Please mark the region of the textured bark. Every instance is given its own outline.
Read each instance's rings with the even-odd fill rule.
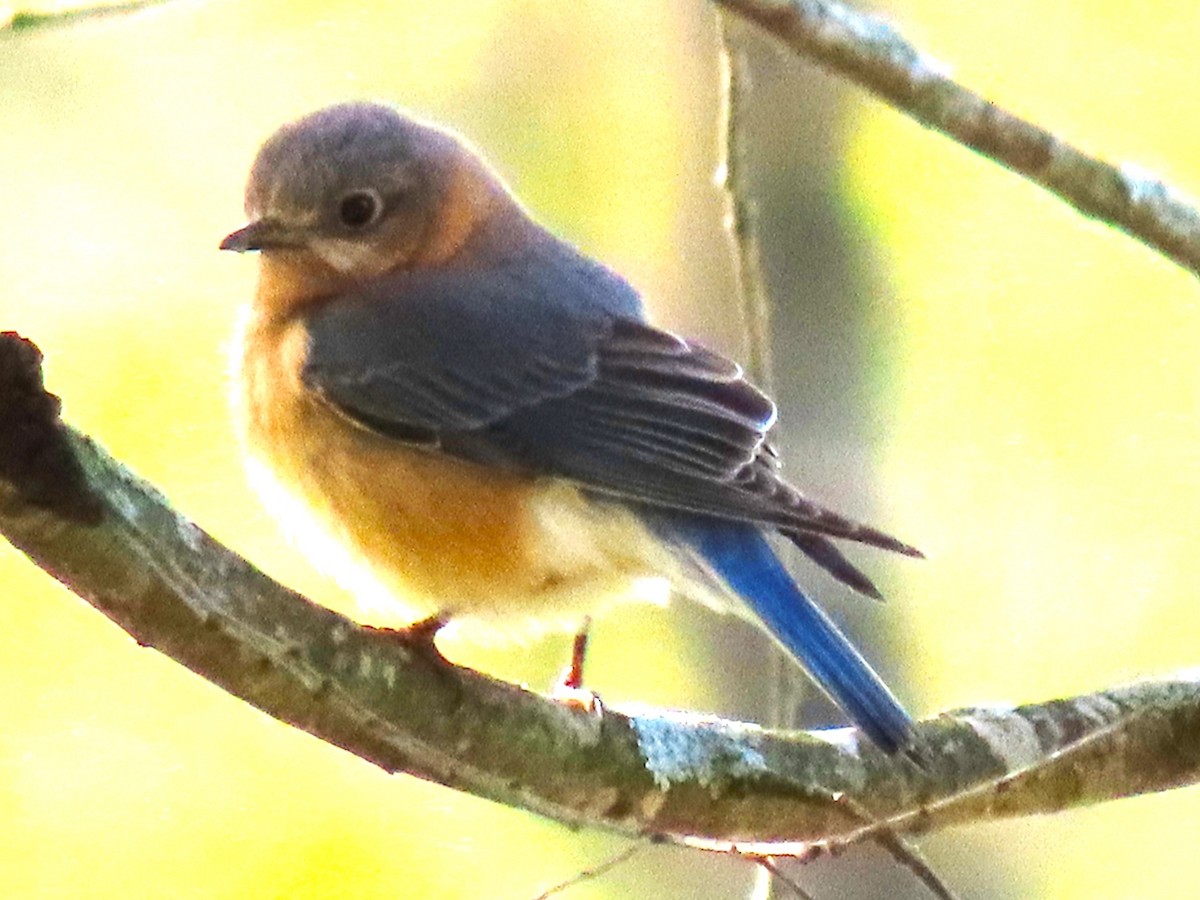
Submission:
[[[1132,166],[1116,166],[1083,152],[1056,135],[1001,108],[953,80],[943,66],[906,41],[890,24],[831,0],[714,0],[716,5],[752,22],[792,50],[835,74],[869,90],[905,114],[1037,183],[1087,216],[1116,227],[1190,271],[1200,274],[1200,212],[1164,182]]]
[[[1038,813],[1191,783],[1200,775],[1200,675],[1138,684],[1091,695],[1006,710],[968,710],[920,723],[915,750],[922,764],[884,756],[848,729],[821,733],[770,731],[744,723],[655,711],[586,713],[446,661],[406,634],[362,627],[275,583],[173,510],[161,495],[113,460],[96,443],[59,422],[57,401],[41,390],[40,354],[27,342],[9,333],[0,344],[0,532],[40,566],[134,637],[258,708],[391,772],[403,772],[558,819],[714,848],[800,853],[806,844],[863,835],[875,819],[909,833],[993,817]]]

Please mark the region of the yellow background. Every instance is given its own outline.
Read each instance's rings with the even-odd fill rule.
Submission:
[[[283,541],[245,488],[226,409],[226,350],[236,310],[252,290],[253,260],[216,253],[218,239],[241,222],[240,185],[257,144],[280,122],[338,98],[388,97],[467,132],[544,220],[645,287],[658,320],[739,352],[715,188],[715,33],[705,4],[637,0],[255,3],[182,1],[136,15],[0,38],[0,329],[19,329],[45,350],[48,386],[63,397],[68,418],[165,491],[180,509],[277,577],[334,606],[350,602]],[[847,299],[868,313],[870,440],[872,518],[928,550],[925,565],[869,560],[893,600],[856,621],[890,628],[901,694],[920,712],[984,702],[1044,699],[1195,665],[1200,628],[1192,591],[1200,493],[1196,281],[1143,248],[847,87],[839,90],[841,141],[835,183],[871,260],[870,294]],[[265,717],[145,650],[5,547],[0,556],[0,897],[528,897],[622,845],[407,778],[393,778]],[[895,0],[885,6],[902,30],[985,95],[1110,159],[1136,161],[1188,191],[1200,185],[1200,88],[1194,59],[1200,16],[1193,3],[1017,2],[996,6]],[[968,897],[1193,897],[1200,872],[1192,835],[1200,808],[1189,790],[1042,819],[956,830],[926,841],[938,869]],[[633,700],[748,715],[738,699],[755,687],[726,685],[714,634],[731,625],[675,609],[627,613],[599,624],[588,680],[611,703]],[[614,876],[577,888],[570,897],[732,896],[747,884],[747,866],[668,848],[649,851]],[[563,638],[522,650],[447,646],[449,655],[506,677],[543,685],[563,659]],[[814,866],[824,896],[854,897],[862,870],[852,857]],[[803,91],[818,74],[782,63],[765,76]],[[888,872],[891,896],[909,876]],[[802,285],[778,302],[804,303]]]

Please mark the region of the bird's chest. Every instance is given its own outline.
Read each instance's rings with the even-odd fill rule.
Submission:
[[[265,470],[251,476],[285,524],[311,530],[298,517],[310,517],[323,533],[348,546],[388,587],[410,601],[418,613],[482,603],[491,596],[533,594],[539,583],[555,576],[541,559],[543,537],[535,507],[539,486],[535,480],[481,467],[383,437],[354,424],[304,387],[300,377],[308,340],[301,321],[277,328],[249,327],[244,334],[240,379],[242,427],[251,457]]]

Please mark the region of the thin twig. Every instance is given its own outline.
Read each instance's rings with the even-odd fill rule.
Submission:
[[[874,836],[874,840],[898,863],[906,868],[939,900],[957,900],[956,895],[935,872],[916,846],[904,838],[894,830],[882,828]],[[859,819],[866,823],[879,824],[878,817],[874,815],[862,804],[847,794],[843,794],[837,798],[839,802],[850,808]]]
[[[976,784],[915,808],[902,811],[884,818],[874,818],[871,823],[841,836],[820,843],[839,848],[864,840],[879,840],[883,834],[909,828],[921,820],[988,795],[998,797],[1019,783],[1036,775],[1049,772],[1059,764],[1078,755],[1093,745],[1111,738],[1128,729],[1133,721],[1151,711],[1154,707],[1144,707],[1132,711],[1105,725],[1026,765]]]
[[[781,884],[793,893],[800,900],[816,900],[813,896],[805,890],[799,883],[782,871],[770,856],[756,856],[752,859],[760,868],[771,876],[774,884]]]
[[[722,160],[716,177],[726,197],[726,231],[730,239],[736,290],[746,346],[746,367],[749,377],[769,394],[773,393],[774,379],[772,354],[773,310],[762,269],[762,258],[758,224],[758,209],[745,174],[745,144],[742,117],[750,84],[747,55],[730,32],[730,24],[724,16],[718,16],[721,39],[720,63],[723,89],[722,116]]]
[[[734,270],[747,349],[748,369],[751,376],[770,391],[773,381],[772,352],[772,305],[763,274],[757,209],[745,175],[745,146],[742,116],[750,84],[750,75],[746,53],[737,41],[725,16],[718,15],[721,45],[720,61],[723,87],[723,161],[719,177],[727,200],[727,229],[733,248]],[[941,900],[954,900],[954,895],[936,874],[915,847],[893,832],[881,831],[877,841]],[[773,725],[788,726],[793,704],[787,685],[795,666],[776,651],[777,665],[771,699]],[[757,857],[762,869],[800,897],[809,896],[766,857]]]
[[[1193,273],[1200,274],[1200,211],[1160,179],[1132,166],[1115,166],[1078,149],[1056,135],[1001,108],[950,78],[946,68],[919,51],[890,25],[833,0],[713,0],[717,5],[749,20],[795,51],[834,73],[867,88],[907,115],[1037,183],[1087,216],[1116,227]]]
[[[726,203],[725,228],[731,247],[731,257],[747,373],[752,381],[770,395],[774,394],[773,344],[773,306],[763,275],[758,223],[758,208],[746,174],[746,152],[743,116],[751,82],[749,62],[744,49],[733,32],[737,24],[723,14],[717,15],[720,38],[719,66],[723,93],[720,108],[721,159],[716,178],[723,191]],[[778,727],[793,727],[802,687],[798,685],[795,663],[775,643],[764,638],[764,644],[770,667],[765,700],[767,711],[766,724]]]
[[[762,267],[762,255],[758,224],[758,207],[746,176],[746,150],[743,117],[751,80],[748,57],[733,32],[735,26],[725,14],[717,14],[720,43],[719,62],[723,92],[721,107],[721,162],[716,176],[726,199],[725,228],[730,241],[735,288],[744,340],[747,374],[768,394],[774,394],[774,375],[772,345],[773,329],[773,310]],[[782,727],[794,726],[800,689],[794,662],[772,642],[766,641],[770,675],[766,688],[767,724]],[[767,879],[778,872],[775,866],[763,863],[759,877]],[[768,897],[773,893],[772,884],[763,882],[755,895]],[[784,882],[795,891],[799,886]]]
[[[957,900],[957,896],[933,869],[924,856],[916,846],[891,830],[881,830],[876,838],[876,842],[891,855],[894,860],[905,868],[927,888],[931,895],[940,900]]]
[[[94,6],[72,7],[50,11],[12,10],[6,18],[0,18],[0,35],[6,32],[15,34],[43,28],[73,25],[83,21],[94,20],[139,12],[145,9],[165,4],[169,0],[133,0],[127,2]]]
[[[646,842],[636,841],[631,843],[622,850],[605,860],[593,866],[578,872],[569,878],[551,887],[537,896],[534,900],[547,900],[551,897],[562,893],[582,883],[599,877],[628,861],[648,846]]]

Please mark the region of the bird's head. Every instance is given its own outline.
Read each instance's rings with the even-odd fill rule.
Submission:
[[[325,108],[281,127],[262,146],[252,166],[244,201],[249,223],[225,237],[219,247],[239,252],[261,251],[266,259],[286,260],[295,265],[326,267],[345,279],[360,280],[420,264],[437,265],[454,256],[507,192],[498,178],[457,136],[416,120],[388,105],[355,101]]]

